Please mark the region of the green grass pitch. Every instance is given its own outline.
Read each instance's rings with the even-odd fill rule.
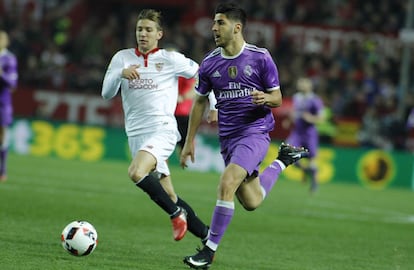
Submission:
[[[103,162],[89,163],[48,158],[37,158],[11,154],[9,158],[8,170],[9,178],[7,182],[0,184],[0,270],[40,269],[45,270],[86,269],[113,270],[148,269],[188,269],[182,262],[183,257],[194,253],[200,242],[189,233],[180,243],[173,241],[169,218],[149,200],[148,196],[132,184],[127,176],[128,162]],[[261,207],[254,212],[246,212],[236,201],[236,213],[228,230],[222,241],[211,269],[248,270],[314,270],[405,270],[414,269],[414,192],[408,190],[392,189],[381,191],[372,191],[357,185],[333,183],[323,185],[317,194],[311,196],[306,185],[281,178]],[[173,167],[172,174],[177,193],[192,205],[202,219],[209,222],[216,198],[217,174],[192,172]],[[77,219],[87,220],[96,227],[100,241],[94,253],[85,257],[75,257],[63,250],[60,241],[60,234],[66,224]]]

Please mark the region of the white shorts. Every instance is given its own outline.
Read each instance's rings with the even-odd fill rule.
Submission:
[[[178,138],[176,132],[167,130],[162,132],[156,133],[150,133],[132,137],[128,137],[128,141],[132,157],[135,157],[136,153],[141,150],[151,153],[155,157],[157,162],[155,171],[166,176],[170,175],[170,173],[167,162],[168,159],[174,151]]]

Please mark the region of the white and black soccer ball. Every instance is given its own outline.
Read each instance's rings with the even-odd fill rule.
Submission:
[[[91,254],[95,249],[97,245],[98,241],[98,235],[96,230],[93,225],[86,221],[73,221],[66,226],[63,230],[61,236],[61,240],[63,248],[71,254],[75,256],[85,256]]]

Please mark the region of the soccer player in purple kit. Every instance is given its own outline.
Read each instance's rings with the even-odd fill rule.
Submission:
[[[207,54],[200,66],[198,82],[196,86],[196,96],[193,103],[186,141],[180,159],[181,165],[185,168],[188,156],[194,162],[194,146],[193,142],[207,104],[209,92],[214,91],[217,100],[219,137],[222,156],[226,166],[221,176],[218,189],[216,205],[213,212],[210,227],[210,235],[203,248],[194,255],[185,257],[183,262],[194,269],[207,269],[212,263],[214,255],[223,236],[235,212],[234,196],[236,197],[244,208],[249,211],[256,209],[270,192],[280,173],[289,165],[308,155],[303,147],[294,147],[287,144],[281,144],[279,151],[278,158],[259,174],[259,166],[267,153],[270,142],[269,132],[274,128],[275,122],[271,108],[280,106],[282,102],[282,96],[279,83],[277,67],[267,49],[254,46],[245,42],[242,32],[246,24],[246,12],[234,4],[225,3],[217,5],[212,28],[215,42],[218,48]]]
[[[0,182],[6,181],[7,177],[6,162],[7,160],[8,148],[6,140],[7,127],[12,123],[13,118],[12,93],[17,85],[18,76],[17,65],[17,60],[14,54],[8,50],[9,42],[9,35],[4,31],[0,29]]]
[[[309,151],[309,165],[305,167],[298,162],[294,164],[302,169],[305,177],[310,176],[311,181],[310,188],[310,192],[315,192],[318,187],[316,176],[317,172],[317,167],[315,163],[315,159],[319,144],[319,135],[315,125],[319,122],[323,120],[322,110],[323,108],[323,103],[320,97],[314,93],[312,81],[308,78],[302,77],[297,80],[296,87],[298,92],[293,95],[293,106],[288,120],[288,124],[293,124],[292,130],[287,139],[287,143],[296,146],[305,146]]]

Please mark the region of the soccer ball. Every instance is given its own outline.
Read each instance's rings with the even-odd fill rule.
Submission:
[[[63,230],[61,236],[61,240],[63,248],[71,254],[75,256],[85,256],[92,253],[95,249],[97,245],[98,241],[98,235],[96,230],[93,225],[86,221],[73,221],[66,226]]]

